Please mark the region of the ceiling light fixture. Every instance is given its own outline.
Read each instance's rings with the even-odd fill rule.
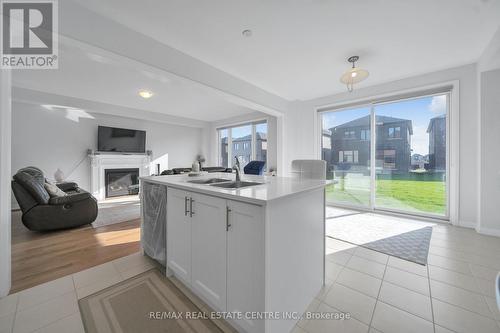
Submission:
[[[245,37],[251,37],[252,35],[252,30],[248,29],[242,31],[242,35]]]
[[[148,90],[140,90],[138,94],[142,97],[142,98],[147,99],[151,98],[153,96],[153,92],[152,92]]]
[[[359,56],[350,56],[347,61],[352,64],[352,68],[350,68],[350,69],[341,75],[340,81],[346,85],[349,92],[352,92],[354,84],[358,83],[366,79],[369,75],[368,71],[365,70],[360,68],[356,68],[355,66],[355,62],[359,60]]]

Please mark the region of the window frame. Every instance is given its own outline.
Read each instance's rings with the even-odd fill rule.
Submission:
[[[398,91],[389,91],[374,95],[369,95],[346,102],[347,101],[336,102],[322,105],[315,107],[315,137],[316,137],[314,149],[318,158],[321,158],[321,153],[322,113],[335,111],[339,111],[363,107],[371,107],[375,104],[382,104],[436,95],[447,95],[447,101],[446,142],[447,148],[446,184],[447,192],[447,213],[445,217],[429,214],[423,214],[406,212],[393,210],[375,209],[373,206],[365,208],[356,206],[355,208],[368,211],[378,211],[382,213],[393,214],[404,216],[418,216],[422,218],[434,221],[443,221],[451,223],[453,225],[462,225],[459,219],[460,168],[459,167],[460,138],[459,134],[460,130],[459,111],[460,84],[459,80],[451,80],[444,82],[406,89]],[[376,135],[375,131],[376,127],[374,116],[372,113],[371,125],[371,136]],[[372,159],[376,156],[375,147],[376,143],[372,143]],[[353,208],[342,204],[335,204],[342,207]],[[371,167],[375,162],[369,161]],[[376,194],[372,191],[373,196]]]
[[[387,137],[391,139],[400,139],[401,137],[401,126],[391,126],[387,128],[389,129],[388,130]],[[392,131],[392,136],[391,133],[391,129]],[[423,96],[421,97],[426,97],[424,96]]]
[[[360,140],[365,141],[369,141],[371,138],[371,133],[370,129],[361,129],[360,134]]]

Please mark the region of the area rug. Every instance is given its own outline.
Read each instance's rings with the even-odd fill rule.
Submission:
[[[95,228],[115,224],[131,220],[140,218],[140,201],[138,196],[129,196],[125,197],[113,198],[98,203],[98,215],[96,219],[91,225]]]
[[[156,269],[153,269],[144,273],[124,281],[80,300],[79,305],[86,333],[95,332],[131,333],[144,332],[152,333],[179,332],[223,332],[212,320],[203,316],[204,312],[192,302],[169,280]],[[191,314],[190,319],[186,314]]]
[[[430,223],[370,213],[360,213],[358,214],[338,215],[326,219],[326,236],[344,241],[419,264],[426,266],[432,230],[434,224]]]

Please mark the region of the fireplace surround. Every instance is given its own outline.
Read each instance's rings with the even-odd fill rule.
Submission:
[[[91,183],[90,181],[91,192],[98,201],[106,200],[106,170],[119,169],[138,169],[138,177],[150,176],[150,165],[151,161],[150,154],[118,154],[96,153],[89,154],[91,162]]]
[[[130,188],[134,185],[139,185],[139,168],[129,168],[125,169],[119,168],[121,169],[105,169],[105,197],[107,198],[127,195],[131,194]]]

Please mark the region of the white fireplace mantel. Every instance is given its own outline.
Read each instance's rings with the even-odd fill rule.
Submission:
[[[91,163],[91,178],[90,183],[92,195],[99,201],[105,200],[105,170],[110,169],[120,169],[139,168],[139,177],[142,177],[151,175],[150,170],[151,156],[148,154],[116,154],[94,153],[89,155]]]

